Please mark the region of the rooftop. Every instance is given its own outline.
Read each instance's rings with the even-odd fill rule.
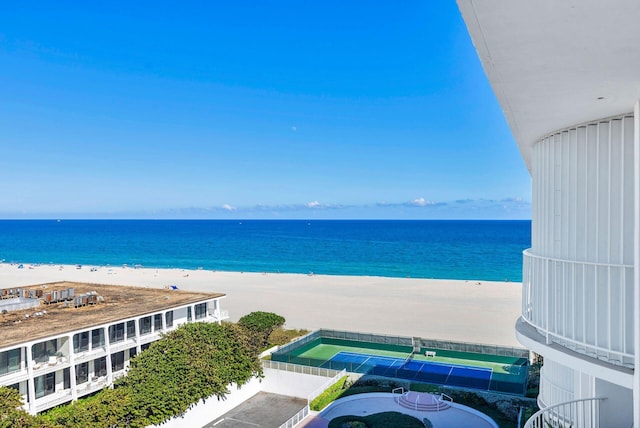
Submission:
[[[94,291],[105,300],[97,304],[75,308],[71,305],[67,306],[63,303],[43,304],[36,308],[8,312],[0,315],[0,349],[23,343],[27,340],[35,340],[95,326],[137,316],[224,296],[222,293],[211,293],[124,286],[66,282],[52,283],[21,287],[23,289],[44,289],[46,292],[74,288],[76,296]],[[44,316],[33,316],[34,312],[47,310]]]

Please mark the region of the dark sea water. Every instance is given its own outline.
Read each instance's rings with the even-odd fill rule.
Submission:
[[[231,271],[301,273],[406,277],[521,281],[522,251],[531,245],[531,221],[427,221],[331,220],[322,221],[274,220],[62,220],[1,220],[0,225],[0,259],[6,262],[103,265],[138,265],[161,268],[166,267]]]

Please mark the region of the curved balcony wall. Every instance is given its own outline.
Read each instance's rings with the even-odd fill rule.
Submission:
[[[532,249],[535,255],[553,258],[598,263],[628,265],[633,265],[634,176],[633,153],[633,115],[628,115],[582,125],[555,133],[544,138],[534,146],[532,165]]]
[[[532,325],[551,342],[614,364],[633,367],[634,338],[633,313],[633,276],[634,214],[633,115],[624,115],[566,129],[545,137],[534,147],[532,167],[533,210],[532,215],[532,248],[524,252],[523,281],[523,319]]]
[[[577,373],[572,369],[551,360],[545,360],[544,366],[542,367],[540,375],[540,393],[538,397],[538,403],[541,408],[545,408],[554,403],[559,403],[571,401],[577,398],[575,393]]]
[[[535,256],[528,250],[524,252],[522,317],[545,337],[549,343],[554,342],[578,352],[618,365],[633,367],[634,343],[633,339],[634,327],[628,320],[633,317],[633,267],[626,265],[610,265],[571,261]]]

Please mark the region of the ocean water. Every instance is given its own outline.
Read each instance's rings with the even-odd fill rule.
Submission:
[[[1,220],[0,225],[0,259],[5,262],[102,265],[141,265],[145,267],[257,272],[307,273],[339,275],[352,275],[510,281],[521,281],[522,251],[531,245],[531,221],[478,221],[314,220],[308,221],[286,220],[63,220]]]

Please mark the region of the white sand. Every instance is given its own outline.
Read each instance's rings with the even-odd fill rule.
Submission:
[[[520,313],[521,283],[372,277],[245,273],[198,270],[108,267],[98,267],[93,273],[88,265],[76,270],[76,266],[44,265],[33,266],[25,264],[21,270],[16,264],[0,263],[0,288],[38,284],[63,280],[95,283],[157,287],[173,284],[182,289],[225,293],[227,297],[222,303],[222,309],[228,309],[232,322],[252,311],[260,310],[278,313],[287,319],[286,327],[313,329],[324,328],[492,344],[519,346],[514,334],[514,324]]]

